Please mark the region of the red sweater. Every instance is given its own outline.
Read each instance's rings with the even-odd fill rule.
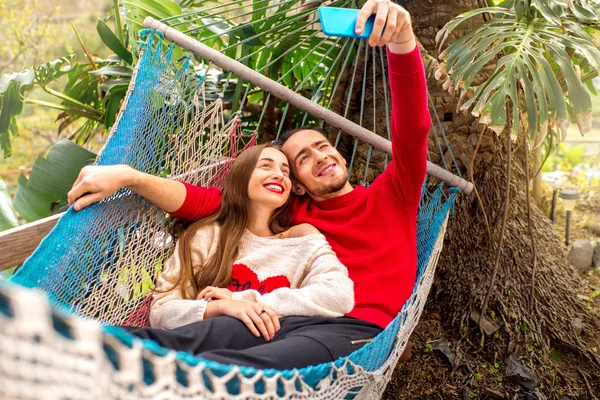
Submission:
[[[392,102],[391,132],[393,153],[392,160],[385,171],[367,188],[357,187],[350,193],[323,201],[315,201],[305,196],[293,199],[294,224],[307,223],[312,224],[324,234],[338,257],[347,268],[355,288],[355,308],[347,315],[385,327],[394,319],[412,292],[416,277],[417,256],[416,239],[416,220],[426,169],[427,136],[430,128],[430,118],[427,102],[426,80],[419,51],[417,47],[411,53],[398,54],[388,51],[388,64]],[[221,198],[219,190],[214,188],[204,188],[186,184],[187,192],[184,204],[172,215],[188,220],[195,220],[206,217],[218,210]]]

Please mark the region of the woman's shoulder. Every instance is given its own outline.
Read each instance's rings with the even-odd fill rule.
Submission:
[[[211,253],[216,247],[219,237],[220,230],[220,226],[215,222],[213,223],[201,224],[195,227],[193,225],[188,228],[194,229],[193,235],[189,238],[191,245],[193,251],[198,251],[202,253]]]
[[[218,223],[214,222],[210,223],[199,223],[194,234],[194,239],[203,238],[207,236],[211,237],[214,236],[218,236],[220,231],[220,227]],[[191,224],[190,228],[193,226]]]
[[[286,231],[284,237],[289,238],[293,238],[302,237],[315,234],[319,234],[321,233],[317,228],[310,224],[306,223],[302,223],[292,227]]]

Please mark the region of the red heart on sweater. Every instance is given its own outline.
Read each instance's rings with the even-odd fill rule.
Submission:
[[[228,285],[228,289],[232,292],[236,292],[253,289],[262,294],[265,294],[282,287],[290,287],[290,283],[287,277],[283,275],[280,275],[269,277],[263,280],[259,280],[255,272],[245,265],[243,264],[234,264],[232,267],[232,272],[230,284]]]

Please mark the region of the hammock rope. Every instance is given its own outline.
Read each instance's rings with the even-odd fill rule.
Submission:
[[[152,285],[174,247],[166,231],[166,216],[156,207],[127,189],[122,189],[108,199],[78,212],[68,211],[32,256],[7,284],[0,283],[0,396],[34,398],[50,389],[64,397],[81,398],[136,396],[140,398],[284,398],[308,399],[375,398],[382,393],[424,307],[442,245],[447,219],[459,189],[425,186],[418,215],[417,240],[418,272],[413,294],[393,322],[370,343],[348,356],[333,362],[290,371],[258,370],[248,367],[222,365],[187,354],[167,350],[150,341],[140,340],[111,325],[146,325]],[[256,135],[243,134],[243,119],[224,110],[222,96],[209,95],[207,84],[211,79],[208,67],[202,77],[191,72],[189,56],[182,61],[173,60],[173,46],[164,47],[162,31],[145,30],[146,40],[125,101],[105,147],[97,159],[98,166],[125,163],[150,174],[176,177],[194,184],[208,186],[221,184],[224,170],[238,152],[256,142]],[[295,106],[351,134],[361,134],[376,149],[389,145],[388,141],[337,115],[333,118],[304,97]],[[272,81],[269,96],[291,102],[289,93]],[[206,57],[213,65],[220,65],[220,60]],[[350,129],[334,124],[341,119]],[[370,146],[367,164],[372,160]]]

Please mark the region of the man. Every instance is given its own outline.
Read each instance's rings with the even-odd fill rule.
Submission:
[[[271,342],[241,352],[230,349],[200,353],[204,357],[225,363],[249,365],[261,368],[290,368],[332,361],[357,349],[387,326],[398,313],[412,292],[416,277],[416,219],[426,167],[427,134],[430,126],[425,75],[407,11],[389,0],[370,0],[362,7],[356,26],[357,33],[361,32],[368,17],[376,13],[373,32],[369,39],[370,46],[388,45],[388,67],[392,100],[391,132],[393,153],[391,163],[369,188],[353,187],[349,184],[345,160],[319,131],[311,129],[294,130],[283,135],[280,141],[287,156],[296,182],[293,190],[297,198],[293,201],[294,224],[307,223],[314,225],[324,234],[341,261],[347,267],[355,288],[355,307],[346,317],[338,318],[293,317],[282,318],[280,330]],[[83,170],[69,195],[69,201],[78,210],[110,195],[124,186],[143,196],[171,214],[189,220],[197,220],[216,212],[220,203],[220,191],[214,188],[204,188],[143,174],[126,166],[90,167]],[[214,326],[215,335],[236,327]],[[195,336],[194,330],[188,330],[184,335]]]

